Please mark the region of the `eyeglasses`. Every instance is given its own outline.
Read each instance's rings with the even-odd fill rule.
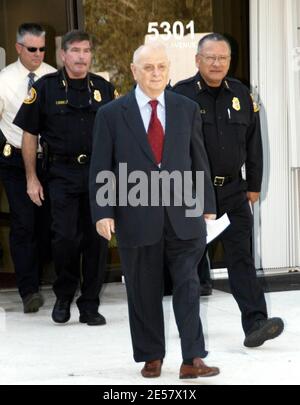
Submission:
[[[34,53],[38,51],[39,50],[41,52],[45,52],[46,48],[45,46],[37,48],[38,47],[28,47],[23,44],[19,43],[19,45],[20,45],[27,49],[30,53]]]
[[[217,61],[222,65],[226,65],[231,58],[231,56],[216,56],[214,55],[210,56],[210,55],[208,56],[200,54],[200,55],[207,64],[211,65],[217,62],[215,61]]]

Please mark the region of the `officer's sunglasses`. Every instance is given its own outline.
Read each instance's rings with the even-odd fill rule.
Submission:
[[[34,53],[37,52],[38,49],[40,52],[45,52],[46,48],[45,46],[37,48],[38,47],[28,47],[21,43],[18,44],[20,45],[27,49],[30,53]]]

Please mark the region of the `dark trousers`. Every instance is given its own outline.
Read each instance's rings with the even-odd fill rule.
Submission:
[[[224,232],[220,238],[224,246],[225,258],[227,265],[231,291],[240,309],[243,329],[246,335],[252,329],[256,321],[267,318],[267,309],[263,290],[257,279],[257,276],[251,251],[251,239],[253,224],[253,216],[250,209],[248,201],[246,201],[238,208],[228,213],[231,224]]]
[[[208,254],[208,250],[206,249],[200,262],[198,266],[198,273],[201,286],[202,285],[207,285],[211,286],[212,284],[211,276],[210,271],[210,266]]]
[[[57,277],[53,287],[54,292],[57,298],[72,301],[80,281],[81,295],[77,301],[79,310],[97,311],[99,304],[99,294],[102,286],[107,259],[108,242],[99,236],[91,219],[88,188],[88,165],[52,164],[49,171],[49,191],[51,203],[53,240],[53,255]]]
[[[49,250],[48,252],[50,235],[49,220],[50,213],[47,198],[42,207],[37,207],[30,199],[27,193],[26,179],[23,160],[20,152],[15,152],[8,158],[0,155],[0,176],[6,192],[8,200],[10,212],[10,250],[15,269],[18,289],[21,297],[23,298],[30,294],[39,291],[39,273],[41,270],[43,262],[50,256]],[[41,163],[38,160],[37,165]]]
[[[183,359],[191,359],[198,356],[203,358],[207,355],[199,312],[199,278],[197,272],[197,266],[202,256],[205,245],[205,240],[197,239],[185,241],[178,239],[166,215],[164,234],[161,240],[156,245],[133,248],[119,248],[122,267],[125,278],[128,298],[129,318],[133,349],[134,358],[136,362],[150,361],[157,359],[163,359],[165,355],[165,342],[163,308],[162,304],[164,285],[164,260],[166,260],[173,283],[173,307],[177,325],[180,334],[182,355]]]

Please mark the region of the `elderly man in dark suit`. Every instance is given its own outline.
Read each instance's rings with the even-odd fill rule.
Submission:
[[[215,204],[207,157],[204,147],[201,129],[201,117],[197,104],[184,97],[165,90],[169,75],[169,62],[164,46],[155,43],[139,47],[134,55],[131,67],[137,86],[132,92],[100,109],[96,118],[94,130],[94,143],[90,174],[90,192],[92,215],[99,234],[110,241],[112,233],[116,232],[128,296],[129,316],[134,358],[136,362],[146,362],[141,372],[144,378],[159,377],[165,353],[165,343],[162,299],[163,291],[164,256],[166,257],[173,284],[173,307],[180,336],[183,361],[179,373],[180,378],[192,378],[213,376],[219,374],[219,368],[206,366],[202,359],[207,355],[199,312],[199,282],[197,267],[206,245],[206,230],[204,217],[215,219]],[[159,193],[158,202],[152,203],[156,196],[150,186],[151,180],[156,175],[176,172],[179,177],[190,171],[194,176],[202,171],[204,182],[204,215],[191,216],[187,212],[187,203],[176,204],[176,190],[170,187],[170,204],[165,204],[163,193]],[[151,191],[151,199],[135,204],[130,203],[130,197],[135,190],[131,179],[142,173],[147,184],[142,191]],[[115,180],[111,188],[107,188],[108,194],[117,190],[116,199],[105,203],[102,192],[108,184],[103,175],[110,172]],[[120,169],[124,164],[131,181],[126,179]],[[124,203],[124,190],[127,186],[128,204]],[[192,190],[193,197],[198,186]]]

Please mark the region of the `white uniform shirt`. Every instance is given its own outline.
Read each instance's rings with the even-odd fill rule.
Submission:
[[[17,113],[28,93],[28,84],[29,80],[28,75],[30,71],[26,69],[19,59],[16,62],[9,65],[0,72],[0,127],[8,142],[15,147],[21,148],[23,131],[12,123]],[[42,63],[40,67],[35,72],[35,81],[37,80],[46,74],[51,73],[56,71],[56,69],[46,63]]]

